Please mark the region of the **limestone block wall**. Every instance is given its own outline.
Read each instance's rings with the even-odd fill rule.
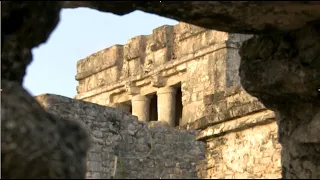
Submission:
[[[152,93],[158,92],[161,87],[175,86],[180,82],[182,95],[182,118],[178,126],[190,130],[195,129],[200,130],[197,139],[206,143],[206,159],[198,163],[197,176],[201,178],[281,178],[280,155],[281,147],[277,140],[277,127],[273,112],[268,110],[256,99],[247,94],[241,87],[238,72],[240,62],[239,49],[243,41],[251,37],[251,35],[233,34],[201,28],[196,26],[184,23],[180,23],[174,26],[163,26],[155,29],[151,35],[134,37],[123,46],[115,46],[110,48],[118,49],[117,53],[112,53],[108,50],[101,51],[78,62],[78,71],[77,78],[79,82],[77,98],[94,103],[121,108],[124,102],[130,102],[133,97],[145,98]],[[98,73],[89,70],[95,67],[108,67],[104,63],[113,64],[112,68],[99,68],[103,71],[110,72],[113,67],[118,69],[114,76],[101,84],[97,83]],[[109,55],[103,53],[113,54],[111,63],[107,63]],[[84,71],[89,73],[87,77],[81,75]],[[96,61],[97,65],[91,65],[90,61]],[[158,102],[164,103],[158,95]],[[145,102],[138,102],[145,108]],[[109,74],[100,78],[107,78]],[[168,104],[167,108],[173,108]]]
[[[197,178],[196,166],[205,156],[205,143],[196,140],[197,131],[192,131],[180,130],[172,128],[163,122],[156,122],[146,123],[138,121],[136,117],[116,109],[78,100],[71,99],[66,97],[50,94],[46,94],[35,97],[48,112],[72,120],[79,121],[89,132],[92,138],[92,146],[87,158],[87,178],[110,178],[114,169],[115,155],[118,155],[117,169],[115,178]]]
[[[203,96],[219,91],[223,91],[226,87],[230,87],[239,83],[239,78],[237,70],[240,63],[240,58],[238,54],[238,50],[242,42],[252,36],[249,35],[231,34],[219,31],[205,29],[192,25],[181,22],[174,26],[162,26],[153,30],[152,35],[144,35],[135,37],[131,39],[124,45],[116,45],[100,51],[77,62],[77,72],[76,79],[80,82],[77,88],[78,92],[76,98],[93,103],[115,107],[119,107],[125,102],[131,102],[133,95],[146,95],[155,94],[159,88],[181,84],[183,110],[180,125],[184,125],[192,122],[204,116],[205,103],[203,105]]]
[[[211,95],[205,96],[204,101],[206,105],[205,112],[207,115],[184,127],[190,129],[198,129],[202,131],[198,134],[197,139],[206,143],[206,159],[202,161],[197,168],[198,178],[281,178],[281,146],[278,142],[277,137],[277,125],[272,111],[268,110],[255,98],[249,95],[239,86],[233,86],[223,91],[215,93]]]
[[[243,41],[252,36],[249,35],[224,33],[217,31],[208,30],[201,32],[194,36],[189,37],[189,46],[194,46],[198,39],[202,40],[214,39],[211,43],[207,43],[201,48],[195,49],[195,53],[200,53],[203,48],[212,49],[200,57],[188,62],[188,68],[186,71],[186,80],[182,83],[183,103],[184,106],[181,126],[191,123],[198,119],[203,117],[210,112],[206,112],[206,105],[203,100],[205,96],[218,92],[224,91],[226,88],[238,85],[240,84],[238,70],[240,63],[240,58],[238,51]],[[182,46],[183,42],[177,45]]]

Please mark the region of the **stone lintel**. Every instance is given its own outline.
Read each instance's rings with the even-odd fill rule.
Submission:
[[[125,89],[127,93],[128,92],[129,95],[135,95],[140,93],[140,89],[137,87],[131,82],[127,82],[125,85]]]
[[[157,74],[156,74],[152,76],[151,79],[151,86],[161,88],[159,87],[164,87],[165,85],[164,79],[161,75]]]
[[[179,73],[175,68],[168,68],[163,71],[161,72],[163,73],[161,73],[163,77],[166,77],[173,76]]]

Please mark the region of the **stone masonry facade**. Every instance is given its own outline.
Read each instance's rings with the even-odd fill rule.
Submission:
[[[197,120],[188,127],[191,129],[197,129],[201,131],[197,138],[198,140],[206,143],[206,159],[201,162],[197,167],[198,177],[203,178],[237,178],[281,178],[281,148],[277,138],[277,126],[273,112],[265,108],[257,99],[250,96],[239,86],[234,86],[221,92],[206,96],[204,99],[206,106],[205,112],[207,115]]]
[[[169,3],[129,1],[38,1],[31,3],[25,2],[3,1],[1,5],[3,11],[1,19],[3,26],[1,48],[1,176],[5,179],[81,179],[86,178],[120,178],[161,177],[178,178],[271,178],[294,179],[320,179],[320,174],[320,32],[320,3],[315,1],[258,2],[254,1],[227,2],[217,1],[173,1]],[[32,49],[46,42],[59,22],[59,13],[64,9],[84,7],[102,12],[123,15],[138,10],[200,26],[201,28],[183,23],[173,26],[161,26],[148,35],[135,37],[123,45],[112,46],[79,61],[76,78],[79,82],[76,100],[55,95],[43,95],[38,97],[39,104],[23,86],[23,79],[32,60]],[[231,34],[235,33],[254,34],[252,38],[245,40],[251,35]],[[202,28],[213,29],[230,33],[207,30]],[[80,127],[80,121],[87,130]],[[281,160],[281,173],[279,166]]]
[[[278,141],[277,126],[274,113],[266,108],[255,98],[246,93],[240,84],[238,70],[240,63],[239,48],[243,41],[251,37],[251,35],[233,34],[202,28],[181,22],[174,26],[162,26],[153,30],[151,35],[138,36],[131,39],[124,45],[116,45],[105,49],[78,61],[76,78],[79,82],[77,89],[78,93],[74,100],[54,95],[43,95],[38,97],[39,102],[44,105],[49,112],[83,122],[93,138],[93,146],[88,156],[88,178],[110,178],[114,167],[114,156],[119,157],[116,175],[119,178],[281,178],[281,147]],[[150,148],[150,140],[154,144]]]
[[[35,97],[38,101],[48,112],[63,118],[80,122],[87,129],[91,136],[92,145],[87,156],[87,178],[100,179],[109,179],[113,174],[116,179],[123,178],[131,179],[134,178],[154,178],[158,179],[163,178],[179,179],[186,178],[197,178],[196,167],[197,163],[205,158],[205,143],[196,140],[196,131],[179,130],[171,127],[166,122],[155,122],[149,123],[138,121],[136,117],[124,112],[121,112],[113,108],[77,100],[57,95],[47,94]],[[117,155],[117,160],[114,159]]]
[[[241,87],[238,72],[240,61],[238,51],[242,42],[253,36],[240,34],[232,34],[213,30],[209,30],[181,22],[174,26],[162,26],[153,30],[151,35],[138,36],[131,39],[124,45],[116,45],[100,51],[78,62],[76,78],[79,82],[77,99],[115,108],[134,114],[141,121],[165,121],[170,125],[179,129],[200,130],[197,139],[206,143],[206,158],[197,163],[197,177],[202,178],[281,178],[281,147],[277,140],[277,128],[274,113],[266,108],[255,98],[246,93]]]
[[[124,45],[116,45],[100,51],[82,60],[78,61],[76,78],[79,82],[77,88],[78,94],[75,99],[77,99],[117,108],[126,111],[130,111],[141,120],[145,121],[160,120],[167,121],[170,125],[180,126],[190,123],[204,116],[205,105],[202,100],[204,96],[223,90],[227,87],[239,84],[239,77],[237,74],[237,68],[240,62],[240,58],[238,54],[238,49],[243,41],[250,37],[249,35],[229,34],[224,32],[209,30],[188,24],[180,23],[174,26],[169,26],[165,25],[153,30],[153,34],[149,35],[138,36],[131,39]],[[157,102],[153,101],[155,98]]]

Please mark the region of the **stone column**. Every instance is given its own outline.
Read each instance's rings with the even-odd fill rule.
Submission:
[[[172,87],[166,87],[162,88],[159,88],[158,92],[157,90],[158,114],[158,121],[166,121],[169,125],[173,127],[175,124],[175,108],[176,102],[175,97],[176,93],[176,89]]]
[[[147,96],[137,95],[132,97],[132,115],[134,115],[138,117],[138,120],[145,121],[149,121],[149,114],[150,104],[150,100]]]

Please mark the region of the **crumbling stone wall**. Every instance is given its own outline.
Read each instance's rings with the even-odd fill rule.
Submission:
[[[84,71],[89,73],[88,77],[98,79],[98,73],[92,73],[92,69],[102,67],[102,63],[109,64],[109,56],[113,55],[113,61],[118,63],[111,68],[101,69],[101,71],[110,71],[114,68],[120,68],[119,74],[126,72],[121,70],[123,63],[136,70],[127,73],[125,77],[120,76],[112,82],[99,85],[94,80],[90,81],[86,78],[79,80],[78,93],[77,98],[107,106],[121,107],[113,104],[130,100],[135,93],[145,95],[152,92],[156,92],[157,88],[181,82],[183,113],[179,126],[188,130],[201,130],[197,139],[206,143],[206,159],[200,162],[197,167],[197,177],[202,178],[276,178],[281,177],[281,163],[280,155],[281,147],[277,140],[277,131],[274,113],[263,106],[259,101],[248,94],[242,89],[238,72],[240,62],[239,49],[243,42],[253,36],[249,35],[228,33],[210,30],[181,22],[174,26],[163,26],[155,29],[152,35],[134,37],[120,50],[122,46],[117,45],[98,52],[78,62],[78,77]],[[153,61],[153,65],[146,67],[142,64],[131,67],[129,63],[138,63],[142,60]],[[157,78],[148,78],[152,73],[156,74]],[[148,72],[144,72],[148,68]]]
[[[281,146],[277,140],[277,126],[274,113],[266,108],[255,98],[249,95],[243,90],[241,86],[233,86],[223,91],[210,95],[204,98],[206,116],[183,128],[202,130],[197,137],[197,139],[206,143],[206,159],[202,161],[197,168],[198,177],[203,178],[281,178]]]
[[[216,137],[208,139],[206,142],[206,162],[197,167],[198,177],[205,178],[224,178],[229,179],[264,178],[281,178],[281,160],[280,156],[281,152],[281,146],[277,141],[276,122],[274,121],[271,123],[250,127],[240,131],[234,128],[235,132],[225,133],[227,134],[221,133],[217,134]],[[253,122],[254,117],[251,117]]]
[[[110,178],[114,169],[114,159],[116,154],[118,157],[117,169],[115,178],[196,178],[196,165],[200,160],[204,159],[205,153],[205,144],[196,140],[197,131],[192,131],[180,130],[169,127],[169,125],[162,122],[157,122],[147,123],[138,121],[136,117],[124,112],[111,108],[87,102],[76,100],[61,96],[49,94],[46,94],[35,97],[48,112],[67,119],[81,122],[91,134],[92,145],[88,154],[87,161],[87,178]]]
[[[48,118],[48,115],[21,86],[27,65],[32,61],[31,49],[46,41],[52,31],[58,23],[61,8],[89,7],[104,12],[110,12],[121,15],[137,10],[153,13],[207,28],[236,33],[252,33],[258,35],[241,46],[241,60],[240,73],[241,83],[246,91],[263,102],[266,107],[273,109],[276,113],[279,132],[279,139],[282,146],[282,178],[320,178],[319,135],[319,109],[320,105],[319,96],[319,46],[319,21],[320,17],[319,2],[315,1],[267,1],[233,2],[211,1],[190,1],[182,3],[178,1],[167,3],[163,3],[156,1],[145,3],[137,1],[110,2],[98,1],[40,1],[31,3],[27,2],[3,1],[1,21],[4,25],[2,33],[1,78],[2,93],[6,93],[1,100],[1,113],[6,112],[1,117],[1,136],[2,177],[12,178],[17,177],[26,177],[35,178],[44,177],[48,179],[53,177],[68,178],[83,177],[82,160],[85,156],[86,149],[76,144],[79,133],[83,135],[83,131],[77,128],[77,123],[65,122],[55,118]],[[52,142],[46,140],[52,136],[47,133],[52,133],[57,144],[54,148],[63,158],[64,162],[57,163],[57,154],[50,153],[55,159],[51,159],[46,156],[37,156],[42,163],[35,163],[28,161],[30,154],[25,152],[34,152],[38,150],[47,153],[51,151],[43,151],[44,146],[51,147]],[[76,128],[77,132],[73,130],[68,133],[64,131],[67,127]],[[15,163],[15,168],[11,168],[6,162]],[[16,161],[2,161],[15,157]],[[11,144],[18,145],[13,151]],[[69,138],[61,138],[62,133],[66,136]],[[58,172],[52,174],[52,168]],[[18,131],[29,132],[17,134]],[[60,144],[68,150],[61,149]],[[13,129],[11,124],[17,124]],[[21,150],[26,153],[21,155]],[[70,143],[73,145],[70,150]],[[76,161],[67,161],[71,159]]]

